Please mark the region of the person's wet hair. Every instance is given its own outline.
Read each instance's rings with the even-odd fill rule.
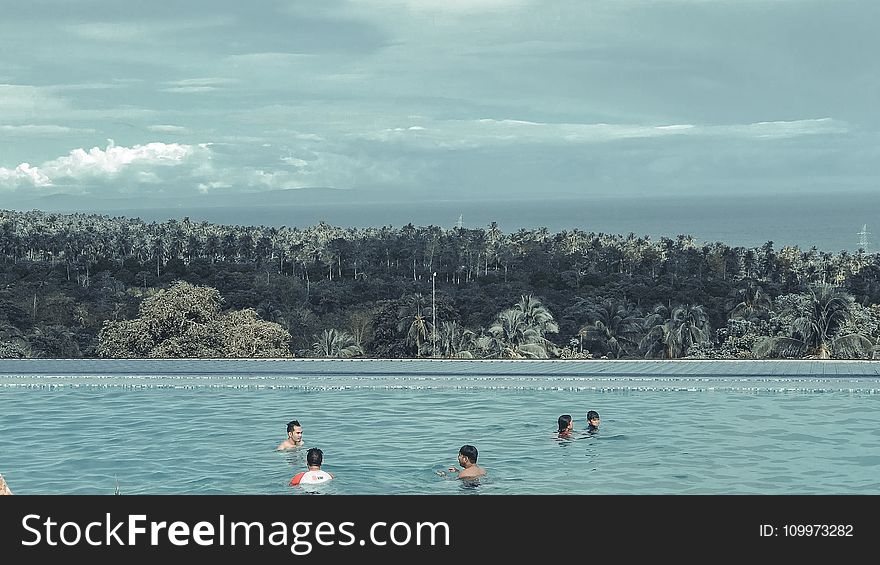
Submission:
[[[565,414],[558,417],[558,430],[560,433],[565,431],[568,429],[568,425],[572,422],[572,416],[568,414]]]
[[[321,466],[323,459],[323,453],[321,449],[317,448],[310,448],[307,453],[306,457],[307,465],[312,466]]]
[[[598,419],[600,418],[598,412],[594,411],[595,410],[591,410],[587,412],[586,417],[587,420]]]
[[[478,452],[477,448],[471,445],[465,445],[460,448],[459,454],[460,454],[469,459],[472,463],[476,463],[478,456]]]
[[[287,424],[287,432],[293,432],[295,427],[302,427],[298,420],[293,420]]]

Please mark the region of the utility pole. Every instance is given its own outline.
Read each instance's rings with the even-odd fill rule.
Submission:
[[[437,274],[436,272],[433,272],[432,277],[432,356],[436,358],[437,357],[436,338],[436,319],[435,296],[435,282]]]

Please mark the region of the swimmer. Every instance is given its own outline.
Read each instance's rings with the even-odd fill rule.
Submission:
[[[573,430],[572,416],[568,414],[565,414],[558,417],[558,438],[570,438]]]
[[[462,471],[453,466],[448,469],[450,473],[458,473],[458,478],[463,479],[470,479],[479,477],[485,475],[486,471],[483,468],[476,464],[478,456],[478,452],[477,448],[471,445],[465,445],[460,448],[458,456],[458,462],[462,467]]]
[[[276,450],[288,450],[298,448],[303,446],[304,442],[302,438],[303,433],[301,424],[296,419],[287,424],[287,438],[279,444]]]
[[[600,423],[600,418],[598,412],[591,410],[586,413],[586,418],[588,422],[587,433],[593,433],[598,432]]]
[[[323,454],[322,450],[316,448],[312,448],[308,450],[306,458],[307,462],[308,470],[304,472],[300,472],[291,479],[289,486],[294,486],[302,484],[316,484],[326,482],[334,478],[332,473],[322,470]]]

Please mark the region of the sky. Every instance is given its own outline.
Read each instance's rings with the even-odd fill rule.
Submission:
[[[0,0],[0,206],[65,193],[84,203],[120,198],[170,205],[181,197],[204,203],[237,194],[321,187],[339,189],[351,200],[483,200],[622,195],[798,194],[804,192],[876,191],[880,158],[880,33],[880,2],[855,0],[262,0],[236,1]]]

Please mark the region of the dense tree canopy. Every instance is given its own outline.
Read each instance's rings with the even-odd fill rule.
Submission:
[[[185,219],[157,223],[95,215],[0,211],[0,357],[192,356],[223,357],[267,356],[474,357],[539,358],[590,356],[614,358],[753,358],[763,356],[872,358],[880,336],[880,256],[862,251],[834,253],[788,246],[777,250],[772,241],[756,248],[731,247],[719,242],[701,245],[688,235],[653,239],[573,230],[553,233],[544,228],[503,233],[495,223],[483,229],[425,227],[339,228],[323,223],[307,228],[219,225]]]
[[[166,290],[161,290],[141,303],[138,317],[132,320],[105,321],[99,335],[98,355],[102,357],[145,357],[164,358],[187,357],[213,358],[218,357],[286,357],[290,355],[289,344],[290,334],[278,324],[261,320],[252,309],[220,312],[222,300],[218,291],[214,288],[194,286],[185,282],[177,282]]]

